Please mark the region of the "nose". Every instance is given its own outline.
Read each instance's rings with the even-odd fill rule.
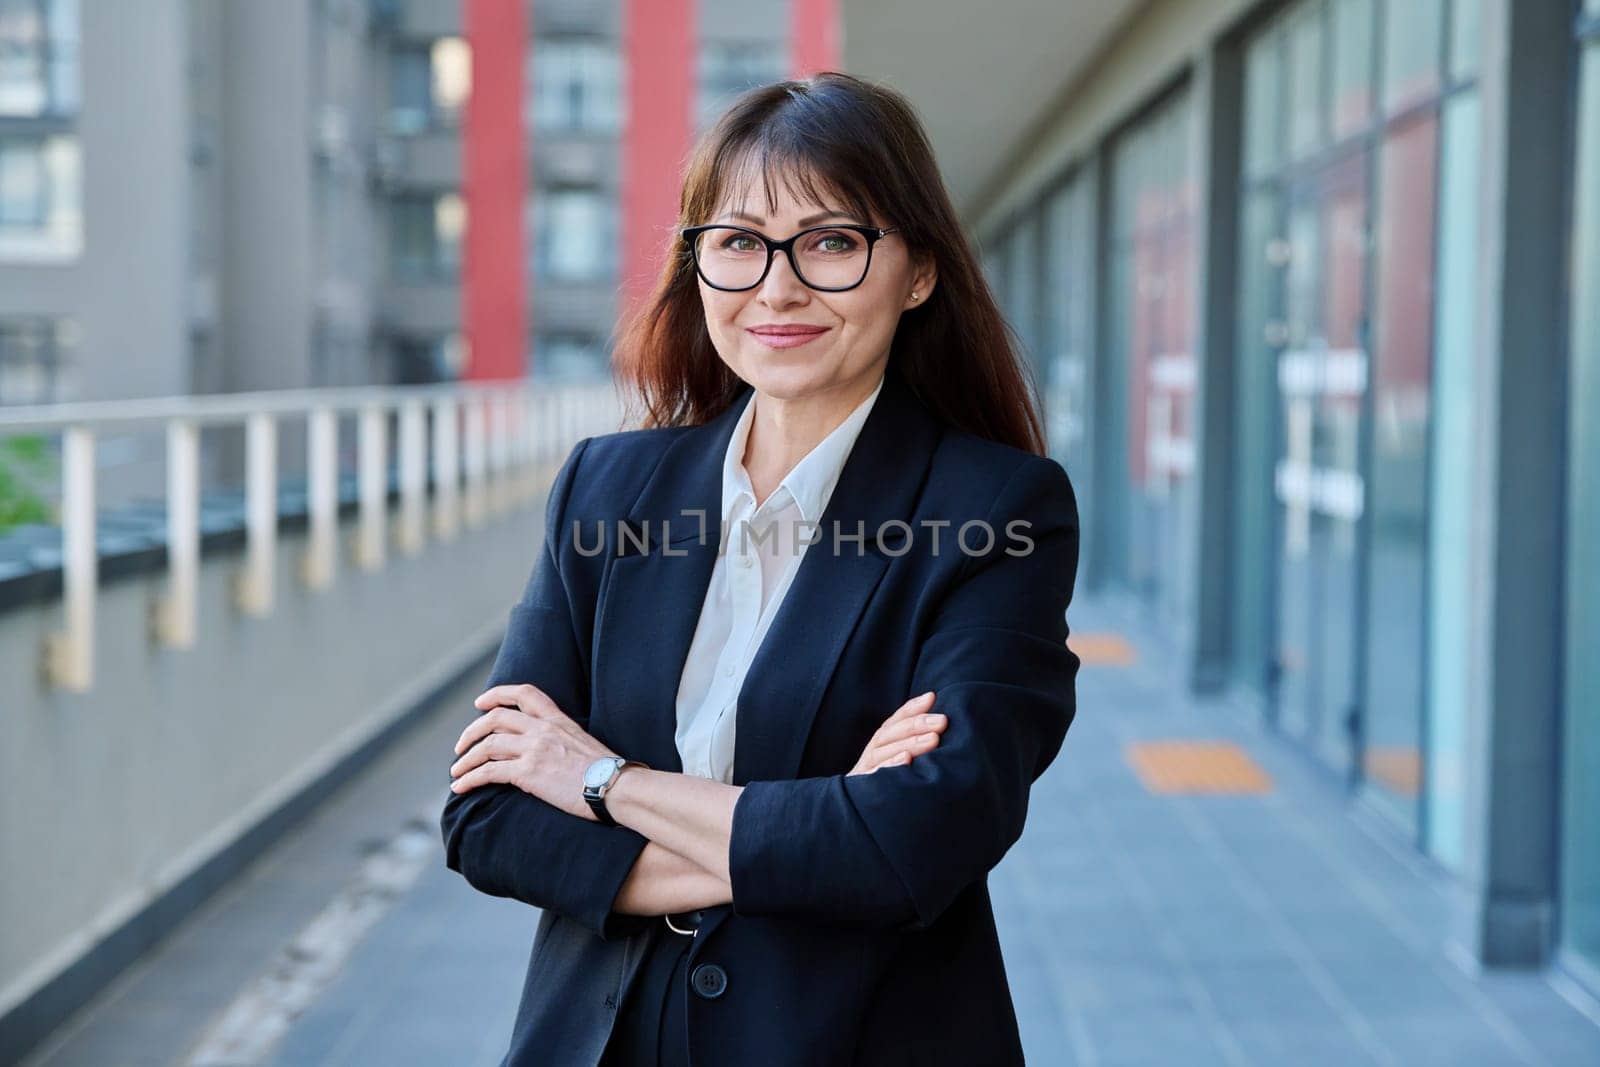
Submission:
[[[807,288],[795,272],[793,264],[788,255],[780,251],[774,255],[767,275],[760,288],[761,298],[771,306],[787,305],[806,298]]]

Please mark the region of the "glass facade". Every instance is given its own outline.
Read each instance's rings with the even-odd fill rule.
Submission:
[[[1600,133],[1600,0],[1559,0],[1559,25],[1481,0],[1296,0],[1267,5],[1242,29],[1208,42],[1210,67],[1097,129],[1062,134],[1090,143],[983,244],[985,270],[1043,376],[1051,449],[1072,471],[1085,507],[1085,571],[1090,587],[1131,593],[1148,608],[1152,630],[1191,654],[1196,686],[1225,668],[1280,730],[1349,782],[1352,792],[1449,871],[1479,876],[1469,888],[1486,911],[1557,905],[1560,952],[1600,989],[1600,389]],[[1545,745],[1545,712],[1471,690],[1486,639],[1515,645],[1519,622],[1551,623],[1549,607],[1502,588],[1518,564],[1503,547],[1522,534],[1507,511],[1507,473],[1483,470],[1485,418],[1495,419],[1502,452],[1558,417],[1568,433],[1562,572],[1564,597],[1563,704],[1559,749]],[[1528,61],[1566,68],[1551,35],[1576,58],[1570,246],[1527,226],[1560,225],[1480,200],[1497,169],[1559,189],[1569,179],[1547,160],[1565,158],[1555,127],[1529,135],[1529,160],[1495,159],[1505,107],[1543,106],[1517,74]],[[1488,321],[1510,336],[1526,324],[1483,303],[1517,299],[1517,269],[1550,270],[1569,267],[1570,368],[1565,415],[1483,392],[1533,366],[1517,345],[1481,335]],[[1239,137],[1238,186],[1208,193],[1208,204],[1235,194],[1236,247],[1211,246],[1232,276],[1210,279],[1206,308],[1208,336],[1232,333],[1234,358],[1196,361],[1203,317],[1195,302],[1199,216],[1196,115],[1217,125],[1207,164],[1215,174],[1232,165],[1232,124]],[[1196,551],[1214,530],[1227,537],[1228,587],[1196,602]],[[1195,481],[1199,448],[1226,449],[1228,491],[1199,501]],[[1206,383],[1226,383],[1228,424],[1197,439],[1197,395]],[[1492,930],[1482,921],[1482,955],[1549,950],[1536,932]],[[1191,629],[1211,624],[1228,633],[1197,650]],[[1560,839],[1559,861],[1515,838]],[[1531,519],[1538,530],[1559,516],[1554,499]],[[1559,819],[1543,821],[1560,790]]]
[[[1278,723],[1342,769],[1350,762],[1350,715],[1354,701],[1358,527],[1366,500],[1359,453],[1368,369],[1369,174],[1373,150],[1364,130],[1371,99],[1371,59],[1375,11],[1372,3],[1347,0],[1336,4],[1302,2],[1257,36],[1247,50],[1247,109],[1264,108],[1265,116],[1247,122],[1240,302],[1254,323],[1241,331],[1241,388],[1265,391],[1239,398],[1252,438],[1270,457],[1270,495],[1263,506],[1260,490],[1242,500],[1239,549],[1274,562],[1246,593],[1258,596],[1252,646],[1268,656],[1259,668],[1244,667],[1248,678],[1260,679]]]
[[[1195,361],[1195,172],[1192,149],[1192,111],[1187,91],[1180,91],[1116,141],[1110,155],[1111,231],[1109,236],[1108,357],[1123,370],[1117,382],[1117,405],[1125,417],[1126,498],[1109,502],[1125,514],[1128,553],[1122,577],[1165,622],[1183,628],[1190,616],[1193,564],[1194,491],[1196,366]]]
[[[1600,302],[1591,297],[1600,290],[1600,0],[1590,0],[1590,16],[1580,23],[1580,79],[1575,181],[1572,305],[1570,445],[1568,534],[1564,797],[1562,831],[1562,902],[1561,939],[1563,948],[1600,975],[1600,660],[1593,652],[1600,647]]]
[[[1461,433],[1470,414],[1470,316],[1459,314],[1474,285],[1472,222],[1476,211],[1478,1],[1301,0],[1246,42],[1240,286],[1237,558],[1273,558],[1271,572],[1238,576],[1235,633],[1243,681],[1260,686],[1281,727],[1362,784],[1369,796],[1407,826],[1427,826],[1425,838],[1448,864],[1460,862],[1462,702],[1449,672],[1459,673],[1461,633],[1430,644],[1429,622],[1443,602],[1462,593],[1461,527],[1430,523],[1430,505],[1453,515],[1470,500],[1462,451],[1431,448],[1434,433]],[[1260,490],[1261,453],[1271,454],[1270,498]],[[1423,819],[1424,795],[1438,803],[1438,824]],[[1434,396],[1440,377],[1447,379],[1446,408]],[[1430,764],[1423,733],[1441,745]],[[1439,278],[1440,249],[1448,249],[1447,277]],[[1436,225],[1441,211],[1450,211],[1447,230]]]
[[[1040,328],[1040,363],[1044,370],[1045,412],[1052,453],[1070,472],[1081,496],[1091,496],[1090,471],[1092,354],[1094,339],[1095,261],[1095,209],[1093,180],[1081,169],[1047,198],[1043,221],[1046,294]]]

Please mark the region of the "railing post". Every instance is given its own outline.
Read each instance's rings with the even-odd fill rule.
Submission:
[[[460,516],[460,463],[458,417],[458,403],[455,399],[448,398],[437,401],[434,407],[433,429],[434,437],[433,453],[434,465],[434,536],[443,541],[453,540],[457,532]]]
[[[360,411],[358,451],[359,471],[358,477],[360,509],[356,551],[358,564],[364,571],[380,570],[385,561],[385,519],[387,510],[386,443],[386,408],[372,403]]]
[[[540,459],[538,445],[538,411],[537,394],[525,386],[520,394],[519,483],[519,502],[525,505],[533,501],[537,492]]]
[[[472,395],[465,402],[466,427],[465,442],[466,502],[465,515],[467,526],[477,526],[484,520],[486,511],[484,481],[486,458],[486,435],[484,402],[481,395]]]
[[[198,578],[199,570],[199,429],[192,420],[179,418],[168,422],[166,440],[167,464],[167,506],[168,582],[166,595],[156,606],[154,628],[158,642],[172,648],[192,648],[196,639]]]
[[[236,605],[248,615],[265,616],[271,613],[273,602],[274,570],[277,520],[276,425],[274,415],[259,412],[247,418],[246,505],[247,541],[245,569],[235,577],[234,593]]]
[[[307,425],[309,541],[302,562],[302,579],[310,589],[323,589],[331,585],[337,568],[339,507],[337,483],[337,467],[338,415],[330,407],[316,407],[309,413]]]
[[[45,640],[44,668],[49,681],[59,687],[80,693],[89,691],[93,684],[94,629],[98,574],[95,501],[95,440],[93,430],[86,426],[71,426],[63,434],[62,566],[65,630],[48,635]]]
[[[491,398],[491,409],[493,414],[492,433],[490,440],[490,463],[492,478],[491,502],[493,515],[502,515],[512,507],[514,495],[512,491],[510,463],[511,437],[513,429],[512,410],[507,389],[498,389]]]
[[[407,556],[417,555],[423,548],[424,538],[426,475],[426,413],[419,400],[407,400],[400,408],[399,474],[401,498],[401,514],[398,539],[401,550]]]

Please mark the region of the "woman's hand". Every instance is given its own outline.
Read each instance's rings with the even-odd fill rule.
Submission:
[[[460,758],[451,766],[452,792],[459,794],[491,782],[511,784],[565,812],[598,821],[582,795],[582,775],[592,760],[616,754],[581,728],[536,686],[526,684],[496,686],[475,699],[475,706],[487,710],[465,728],[454,748]]]
[[[930,690],[906,702],[883,723],[871,738],[856,765],[848,774],[869,774],[881,767],[907,764],[917,756],[933,750],[937,746],[940,734],[947,724],[947,717],[940,713],[930,713],[934,695]]]

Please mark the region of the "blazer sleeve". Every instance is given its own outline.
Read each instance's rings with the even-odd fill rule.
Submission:
[[[511,785],[491,782],[462,794],[448,793],[440,820],[447,865],[482,893],[516,899],[572,918],[607,941],[640,930],[651,919],[612,911],[615,898],[647,841],[643,835],[623,826],[611,827],[567,813]],[[574,624],[570,598],[559,568],[566,504],[588,437],[576,445],[553,481],[546,507],[544,545],[519,601],[511,610],[507,630],[485,686],[531,683],[545,691],[573,720],[586,727],[589,715],[588,684]]]
[[[1079,659],[1066,645],[1066,617],[1079,561],[1079,524],[1075,496],[1066,472],[1056,460],[1034,456],[1012,475],[993,503],[987,520],[995,532],[989,552],[969,555],[920,644],[910,695],[936,690],[934,710],[949,716],[939,746],[906,765],[881,768],[870,774],[749,782],[735,804],[730,843],[732,909],[738,915],[787,917],[913,930],[929,927],[962,891],[996,865],[1023,831],[1030,787],[1056,756],[1075,713],[1075,682]]]

